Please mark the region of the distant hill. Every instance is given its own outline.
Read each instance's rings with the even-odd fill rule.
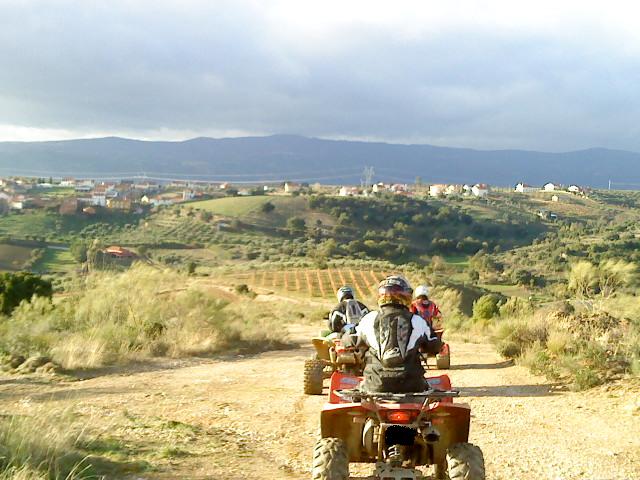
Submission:
[[[469,183],[484,182],[496,185],[511,185],[521,181],[536,185],[548,182],[606,187],[609,181],[640,183],[640,153],[598,148],[562,153],[549,153],[519,150],[505,150],[487,151],[426,145],[407,145],[369,142],[328,140],[288,135],[273,136],[216,139],[200,138],[177,142],[134,140],[114,137],[63,141],[35,142],[0,142],[0,175],[12,175],[123,177],[144,173],[151,177],[186,178],[209,180],[248,181],[287,180],[341,184],[359,182],[364,166],[374,166],[376,181],[413,182],[418,175],[426,182]]]

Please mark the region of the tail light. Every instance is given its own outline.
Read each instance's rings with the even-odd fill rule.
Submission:
[[[414,422],[420,412],[413,410],[391,410],[386,413],[386,418],[389,423],[404,424],[408,424]]]

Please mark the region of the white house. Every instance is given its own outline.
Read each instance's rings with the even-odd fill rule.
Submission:
[[[76,183],[76,182],[75,178],[67,177],[69,178],[63,178],[60,183],[60,186],[63,187],[75,187]]]
[[[473,195],[477,197],[485,197],[488,195],[489,191],[489,187],[487,184],[481,183],[483,184],[477,184],[473,186],[471,190]]]
[[[300,185],[290,182],[285,182],[284,187],[284,192],[287,193],[292,193],[300,190]]]
[[[446,196],[447,195],[461,194],[463,192],[463,188],[461,185],[451,184],[446,187],[444,192]]]
[[[75,186],[75,190],[79,192],[88,192],[92,190],[94,186],[94,184],[93,180],[83,180],[79,182],[76,182]]]
[[[521,182],[516,185],[514,191],[520,193],[532,193],[537,191],[537,188],[536,188],[532,186]]]
[[[443,184],[433,184],[429,186],[429,196],[434,197],[439,197],[443,195],[444,195],[445,191],[446,191],[447,185]]]
[[[340,189],[338,194],[343,197],[348,196],[355,196],[359,194],[358,188],[354,187],[350,187],[342,186]]]
[[[191,190],[184,190],[182,194],[182,200],[185,201],[191,200],[195,198],[195,192]]]
[[[551,182],[544,184],[543,189],[545,191],[555,191],[560,189],[560,186],[555,184]]]
[[[583,192],[582,188],[576,185],[570,185],[567,189],[567,191],[576,194],[578,194]]]
[[[103,207],[106,206],[107,201],[107,197],[106,192],[104,189],[95,189],[92,193],[91,200],[91,204],[95,206],[99,206]]]
[[[386,191],[388,189],[386,185],[385,187],[385,184],[381,182],[377,183],[372,186],[372,193],[378,193]]]

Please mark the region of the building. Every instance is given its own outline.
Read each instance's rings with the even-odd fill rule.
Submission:
[[[471,190],[473,195],[480,198],[486,197],[488,194],[490,189],[489,185],[482,183],[473,186]]]
[[[127,197],[117,197],[113,198],[108,198],[106,201],[106,207],[110,209],[129,211],[132,209],[133,203],[131,199]]]
[[[338,195],[343,197],[350,196],[355,196],[359,194],[359,189],[358,191],[357,187],[351,187],[343,186],[339,189]]]
[[[570,185],[567,189],[568,192],[575,194],[579,194],[583,193],[583,189],[580,187],[576,185]]]
[[[284,187],[284,192],[287,193],[291,193],[296,192],[300,190],[300,185],[292,182],[285,182]]]
[[[62,187],[74,187],[76,186],[76,182],[75,178],[70,177],[66,177],[61,180],[60,185]]]
[[[533,193],[537,191],[538,190],[537,188],[527,184],[521,182],[516,185],[514,191],[520,193]]]
[[[452,185],[448,185],[445,189],[444,194],[448,196],[450,195],[461,194],[463,193],[463,186],[458,184],[450,184]]]
[[[103,252],[106,254],[115,258],[133,258],[137,256],[134,253],[127,249],[119,246],[111,246],[106,248]]]
[[[182,201],[186,201],[193,200],[195,197],[195,192],[192,190],[184,190],[182,193]]]
[[[560,186],[555,184],[551,182],[548,183],[547,183],[543,186],[543,190],[549,192],[560,190],[561,188]]]
[[[68,198],[63,201],[60,206],[59,211],[59,215],[75,215],[78,211],[79,207],[79,203],[77,198]]]
[[[429,196],[434,197],[439,197],[443,196],[447,187],[447,185],[443,184],[433,184],[429,186]]]

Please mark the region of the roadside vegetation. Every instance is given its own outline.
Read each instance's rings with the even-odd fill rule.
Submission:
[[[29,301],[24,301],[0,321],[0,349],[8,360],[18,357],[27,358],[35,356],[45,357],[65,369],[89,368],[160,356],[178,357],[210,354],[231,351],[256,351],[286,346],[286,338],[280,326],[286,322],[286,310],[275,311],[275,307],[268,306],[257,309],[245,297],[241,300],[226,292],[208,288],[206,283],[191,282],[188,276],[172,270],[161,270],[143,265],[137,265],[122,273],[112,272],[95,272],[79,280],[70,294],[54,303],[48,298],[36,295]]]
[[[93,447],[97,441],[87,430],[75,424],[70,412],[55,413],[39,411],[37,415],[29,416],[4,416],[0,420],[0,480],[84,480],[100,478],[121,478],[125,475],[145,470],[146,462],[119,462],[103,456],[95,456]]]

